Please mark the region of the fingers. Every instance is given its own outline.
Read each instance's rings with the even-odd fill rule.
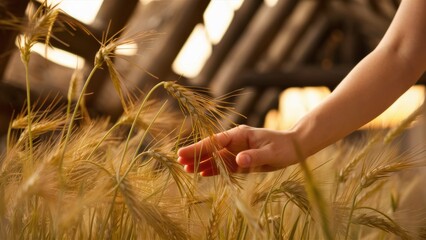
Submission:
[[[235,130],[231,129],[231,130],[217,134],[212,137],[204,139],[194,144],[180,148],[178,152],[178,155],[184,165],[188,161],[192,162],[196,158],[200,157],[201,159],[205,159],[212,156],[213,153],[227,146],[231,141],[232,136],[231,135]]]
[[[217,175],[219,172],[217,170],[213,169],[208,169],[204,171],[199,174],[204,177],[205,177]]]
[[[221,149],[223,150],[218,151],[215,157],[211,157],[200,161],[196,161],[185,163],[184,170],[190,173],[199,172],[203,172],[208,171],[206,172],[218,174],[219,172],[218,168],[218,164],[223,164],[223,167],[227,169],[227,171],[233,172],[237,172],[238,166],[235,161],[235,155],[231,153],[225,149]],[[220,160],[220,163],[216,162]],[[182,163],[182,161],[178,162]]]
[[[195,166],[195,164],[188,164],[184,166],[184,170],[189,173],[194,173],[195,171],[200,172],[204,171],[208,169],[216,168],[216,165],[213,159],[211,158],[209,159],[199,163],[198,166]],[[199,169],[194,169],[197,167]]]
[[[220,133],[211,137],[189,146],[182,148],[177,152],[179,156],[178,161],[185,166],[186,172],[200,172],[202,176],[209,176],[217,174],[224,169],[232,173],[238,173],[257,172],[272,171],[286,166],[292,164],[291,159],[287,161],[282,157],[288,156],[287,145],[284,140],[282,133],[273,132],[264,130],[260,131],[244,126],[239,126],[226,132]],[[221,159],[218,163],[217,157]]]
[[[268,164],[269,164],[269,161],[271,152],[265,149],[250,149],[240,152],[236,157],[236,161],[239,166],[243,168],[253,168]]]
[[[206,138],[194,144],[184,147],[183,147],[178,150],[179,162],[183,164],[188,164],[194,161],[195,158],[205,159],[211,156],[211,155],[214,151],[214,149],[211,143],[211,139],[210,138]]]
[[[216,160],[212,157],[207,159],[200,162],[198,166],[195,166],[193,161],[189,164],[185,164],[184,170],[189,173],[200,173],[201,176],[213,176],[219,174],[219,170],[216,161],[222,161],[227,170],[231,173],[238,173],[261,172],[267,172],[275,170],[276,168],[266,164],[267,160],[263,156],[262,151],[256,150],[250,151],[246,151],[242,152],[235,157],[230,153],[225,150],[222,150]],[[248,158],[248,160],[244,158]]]

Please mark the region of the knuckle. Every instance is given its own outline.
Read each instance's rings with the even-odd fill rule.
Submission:
[[[247,125],[243,124],[242,125],[238,125],[237,128],[240,130],[247,130],[251,129],[251,127]]]

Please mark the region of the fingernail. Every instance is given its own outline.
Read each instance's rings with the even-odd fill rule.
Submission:
[[[243,154],[239,156],[239,165],[242,167],[249,167],[251,162],[251,158],[250,156],[246,154]]]

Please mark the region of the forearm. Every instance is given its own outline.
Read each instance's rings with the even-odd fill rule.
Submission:
[[[406,61],[405,57],[393,49],[385,48],[378,48],[357,65],[351,72],[324,102],[298,122],[293,129],[294,135],[297,141],[303,149],[302,150],[305,157],[314,153],[352,132],[365,124],[384,111],[401,95],[412,85],[414,84],[423,72],[421,68],[412,68]]]

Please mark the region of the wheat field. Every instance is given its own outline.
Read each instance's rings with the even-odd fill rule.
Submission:
[[[223,130],[222,123],[235,113],[227,97],[213,98],[204,93],[208,90],[182,86],[172,81],[161,81],[147,92],[136,95],[125,91],[124,82],[112,63],[116,46],[145,37],[141,34],[128,37],[103,39],[95,59],[92,71],[84,81],[81,91],[76,89],[78,78],[71,79],[66,105],[62,106],[59,100],[30,102],[31,78],[26,67],[27,105],[11,122],[7,136],[6,148],[0,159],[0,239],[390,239],[426,239],[425,208],[414,209],[403,204],[417,196],[414,185],[420,178],[416,176],[426,164],[425,146],[404,147],[400,138],[408,128],[423,121],[422,107],[398,126],[389,129],[366,131],[359,136],[336,143],[298,165],[270,173],[230,174],[223,160],[215,159],[220,175],[206,178],[185,172],[177,160],[177,149]],[[124,114],[114,123],[108,118],[91,118],[85,105],[86,88],[95,72],[102,71],[102,66],[106,66],[122,104]],[[49,11],[36,10],[30,17],[18,45],[23,65],[27,67],[31,57],[31,47],[42,38],[48,44],[59,10],[45,4]],[[156,99],[154,93],[160,91],[169,94],[170,99]],[[0,23],[9,27],[19,27],[13,20]],[[173,108],[173,100],[180,108]],[[216,147],[212,140],[211,147]]]

